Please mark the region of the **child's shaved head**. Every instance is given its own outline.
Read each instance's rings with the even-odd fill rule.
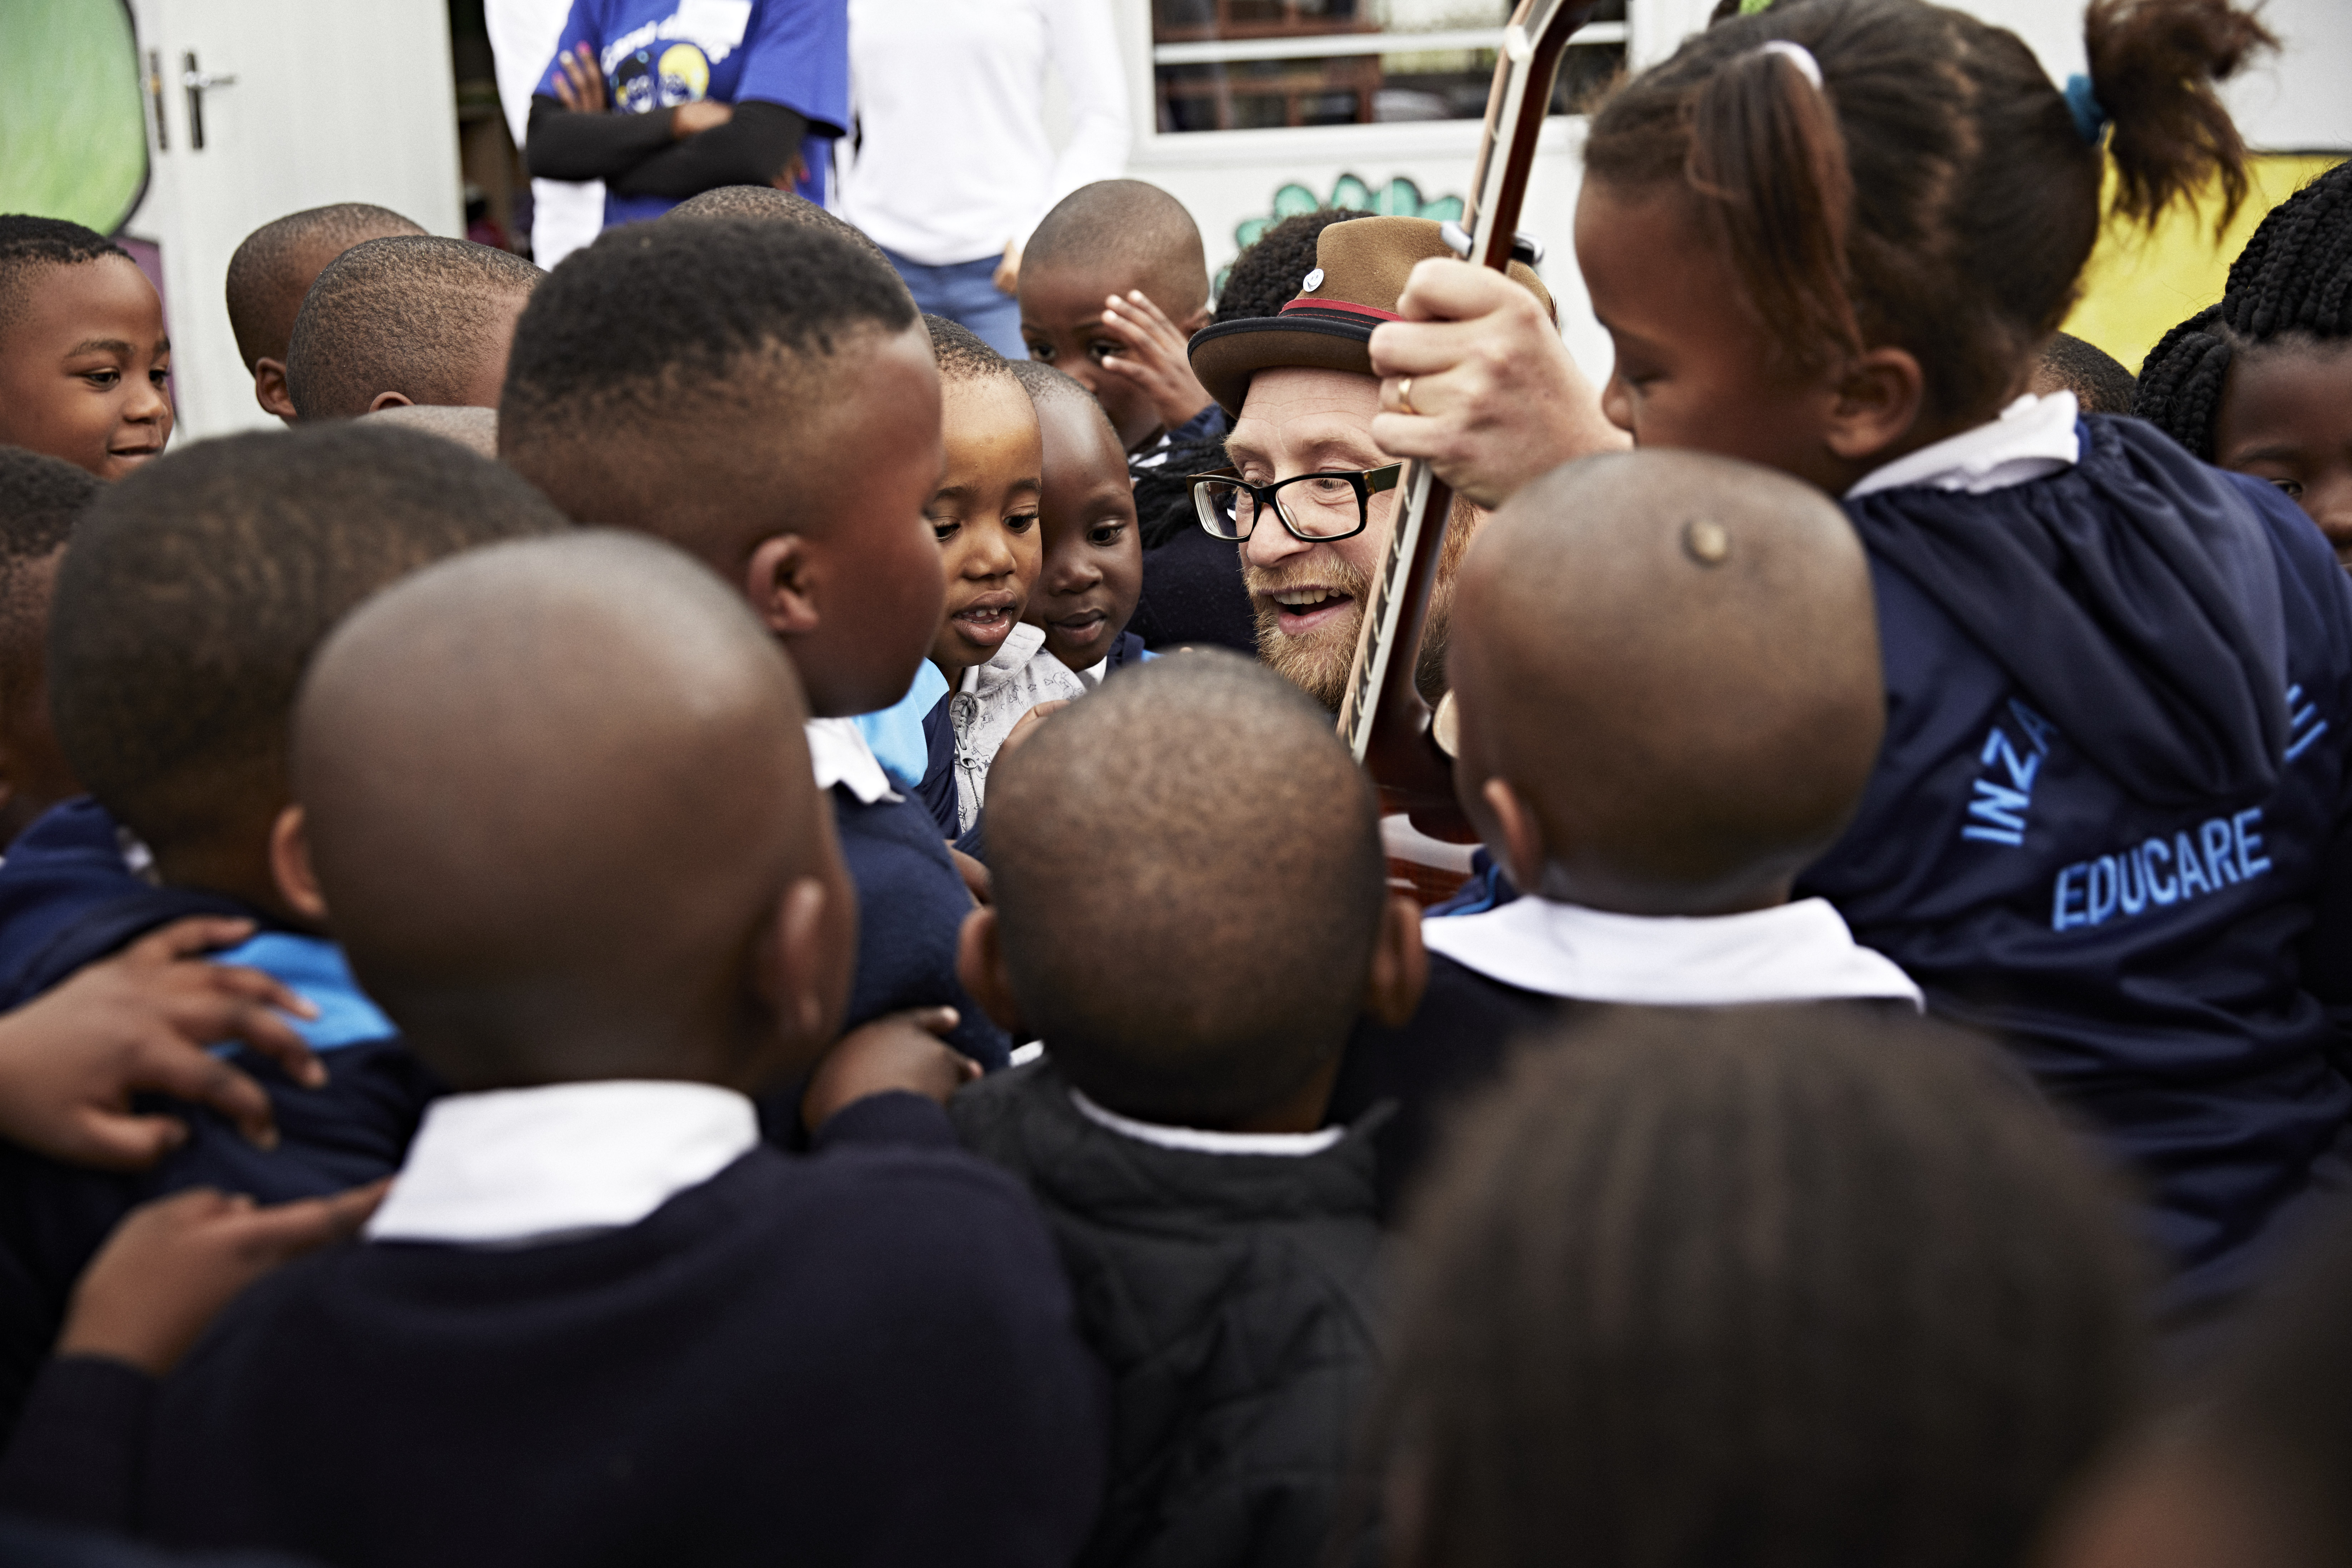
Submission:
[[[320,637],[352,607],[404,573],[471,545],[565,528],[565,520],[513,472],[433,437],[368,421],[288,432],[252,433],[200,443],[158,459],[106,490],[78,526],[58,575],[47,640],[49,691],[58,742],[92,794],[153,848],[168,879],[220,888],[210,868],[236,847],[252,847],[283,804],[286,728],[299,674]]]
[[[681,202],[664,215],[664,219],[738,218],[789,223],[818,229],[849,240],[877,261],[889,267],[886,252],[861,230],[804,197],[770,186],[737,184],[712,188]]]
[[[1097,399],[1072,377],[1050,365],[1032,360],[1008,362],[1011,371],[1039,408],[1066,407],[1087,409],[1116,440],[1117,434],[1108,415]]]
[[[343,203],[296,212],[260,226],[245,239],[231,257],[226,274],[226,307],[235,336],[248,374],[254,372],[260,358],[285,360],[302,300],[320,273],[341,254],[363,241],[394,236],[421,236],[428,232],[412,220],[388,209],[362,203]]]
[[[387,425],[417,430],[443,437],[488,458],[497,457],[497,414],[495,408],[469,405],[404,405],[388,406],[370,416]]]
[[[845,239],[819,228],[745,218],[711,218],[615,228],[568,258],[520,321],[500,415],[500,454],[578,521],[645,528],[688,548],[730,575],[751,542],[776,525],[750,504],[753,497],[789,498],[795,528],[821,531],[827,519],[819,471],[839,435],[826,438],[825,417],[845,371],[860,363],[872,340],[911,329],[918,314],[896,275]]]
[[[942,384],[950,386],[990,378],[1013,376],[1011,363],[970,329],[948,318],[926,313],[921,319],[930,339]]]
[[[1090,276],[1129,280],[1113,285],[1120,291],[1139,288],[1172,319],[1180,320],[1205,304],[1209,294],[1204,250],[1197,225],[1181,202],[1165,191],[1146,182],[1123,179],[1096,182],[1080,187],[1055,205],[1039,224],[1022,254],[1023,270],[1081,268]]]
[[[302,302],[287,352],[287,385],[294,408],[302,420],[352,417],[370,412],[383,394],[411,404],[497,405],[517,316],[546,274],[522,258],[490,247],[426,235],[371,239],[344,251],[320,273]]]
[[[1375,795],[1319,709],[1277,675],[1228,653],[1199,652],[1142,665],[1056,716],[992,771],[987,837],[1003,960],[1024,1024],[1037,1031],[1069,1081],[1110,1109],[1140,1119],[1214,1127],[1252,1115],[1295,1089],[1337,1053],[1363,1000],[1386,896]]]
[[[431,1065],[461,1090],[610,1077],[698,1078],[754,1089],[777,1068],[773,1022],[750,1022],[761,941],[820,915],[844,879],[803,741],[804,702],[786,657],[737,595],[685,554],[640,536],[601,531],[496,546],[422,572],[366,605],[325,642],[303,684],[295,722],[293,772],[313,873],[356,972]],[[829,976],[824,1017],[787,1020],[793,1033],[820,1040],[836,1020],[841,987]],[[796,887],[810,879],[825,896],[795,912]]]
[[[1644,451],[1589,458],[1559,468],[1515,496],[1481,528],[1461,569],[1449,662],[1461,732],[1456,782],[1486,837],[1529,891],[1632,913],[1701,915],[1766,901],[1834,838],[1855,808],[1874,762],[1883,727],[1883,688],[1872,590],[1864,553],[1837,506],[1808,485],[1764,468],[1690,452]],[[1525,865],[1491,795],[1497,784],[1509,791],[1541,865]]]
[[[130,259],[128,253],[103,236],[77,223],[26,215],[0,215],[0,342],[23,313],[43,268],[85,264],[110,257]]]

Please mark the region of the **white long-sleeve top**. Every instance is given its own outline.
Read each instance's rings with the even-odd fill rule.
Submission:
[[[1023,242],[1054,204],[1081,185],[1122,174],[1130,140],[1128,96],[1109,0],[849,0],[849,40],[856,152],[846,160],[840,199],[842,215],[887,249],[923,265],[952,265],[998,256],[1009,242]],[[1047,138],[1043,118],[1045,77],[1049,59],[1063,80],[1070,110],[1070,140],[1057,157]]]

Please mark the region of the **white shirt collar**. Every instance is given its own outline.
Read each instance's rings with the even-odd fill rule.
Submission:
[[[1073,672],[1090,689],[1098,689],[1107,676],[1109,660],[1108,656],[1092,666]]]
[[[1868,473],[1844,494],[1849,500],[1910,485],[1977,494],[2020,485],[2075,465],[2080,459],[2077,402],[2071,390],[2042,395],[2024,395],[2004,409],[1997,419],[1922,448]]]
[[[1124,1117],[1099,1105],[1074,1086],[1067,1092],[1079,1113],[1098,1125],[1128,1138],[1163,1148],[1213,1154],[1297,1157],[1320,1153],[1341,1142],[1347,1129],[1333,1126],[1305,1133],[1235,1133],[1149,1123]]]
[[[862,731],[848,717],[809,720],[803,726],[816,783],[821,791],[845,784],[863,805],[900,799]]]
[[[1891,960],[1855,942],[1843,920],[1827,901],[1817,898],[1751,912],[1704,918],[1629,916],[1526,896],[1488,913],[1423,921],[1424,945],[1478,973],[1519,988],[1564,998],[1648,1005],[1726,1005],[1840,998],[1902,998],[1919,1007],[1924,1000],[1916,984]]]
[[[450,1096],[433,1102],[385,1198],[364,1227],[366,1240],[518,1246],[635,1225],[677,1194],[709,1180],[759,1143],[757,1116],[748,1097],[715,1086],[683,1081],[610,1080]]]

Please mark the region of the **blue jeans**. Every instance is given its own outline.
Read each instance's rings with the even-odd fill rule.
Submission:
[[[1009,359],[1027,358],[1026,347],[1019,331],[1019,310],[1016,299],[999,292],[992,281],[1000,258],[990,257],[961,264],[927,266],[886,250],[885,254],[908,287],[920,310],[958,321]]]

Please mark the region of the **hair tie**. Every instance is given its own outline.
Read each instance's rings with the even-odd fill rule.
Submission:
[[[1774,39],[1759,46],[1757,52],[1760,54],[1784,56],[1791,61],[1816,90],[1824,89],[1823,76],[1815,56],[1802,45],[1786,39]]]
[[[2085,143],[2095,146],[2099,143],[2111,118],[2094,92],[2092,82],[2086,75],[2075,74],[2068,78],[2063,89],[2063,97],[2072,114],[2079,135]]]

